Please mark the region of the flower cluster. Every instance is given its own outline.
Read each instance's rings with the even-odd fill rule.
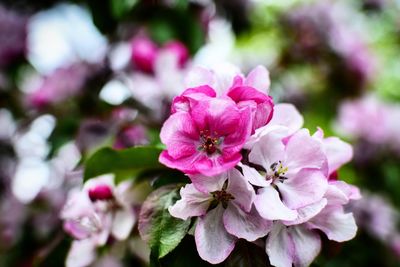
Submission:
[[[237,240],[242,239],[252,242],[260,239],[265,240],[265,249],[273,266],[308,266],[319,253],[321,242],[318,231],[322,231],[331,240],[341,242],[353,239],[357,230],[353,215],[345,212],[343,206],[353,199],[358,199],[360,195],[357,188],[338,180],[337,170],[352,158],[352,147],[336,137],[325,138],[321,128],[312,136],[307,129],[302,129],[303,118],[291,104],[274,104],[268,92],[270,82],[268,71],[259,65],[246,77],[236,70],[222,72],[196,68],[187,76],[188,89],[173,100],[171,115],[164,124],[161,131],[161,139],[167,148],[160,156],[160,161],[171,168],[175,168],[187,174],[192,183],[186,185],[180,190],[181,199],[169,208],[170,215],[181,219],[198,218],[194,233],[197,249],[201,258],[213,264],[221,263],[231,254]]]

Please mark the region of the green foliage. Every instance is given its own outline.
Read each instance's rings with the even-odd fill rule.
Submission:
[[[158,259],[162,258],[175,249],[184,237],[189,229],[191,220],[183,220],[172,217],[168,211],[168,207],[174,204],[179,197],[178,187],[169,185],[160,188],[152,193],[143,204],[140,214],[139,223],[139,231],[142,238],[149,243],[152,253],[152,257]]]
[[[85,163],[84,181],[85,180],[107,173],[115,173],[119,179],[117,180],[122,180],[128,177],[136,177],[146,171],[163,168],[161,164],[159,163],[158,158],[162,150],[161,148],[153,147],[136,147],[120,150],[114,150],[108,147],[99,150],[92,155]]]

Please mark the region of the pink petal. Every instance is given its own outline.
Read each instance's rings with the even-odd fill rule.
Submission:
[[[321,249],[321,241],[319,235],[316,233],[307,229],[303,225],[293,227],[289,227],[289,233],[292,239],[295,249],[296,255],[294,258],[294,265],[300,267],[305,267],[309,266],[319,253]]]
[[[266,94],[268,94],[270,85],[270,79],[268,70],[263,66],[258,66],[252,70],[248,75],[245,81],[245,85],[250,86]]]
[[[184,83],[186,88],[192,88],[204,85],[211,85],[215,84],[215,78],[213,74],[210,70],[200,67],[196,66],[191,69],[190,70],[185,77]]]
[[[285,181],[276,183],[280,193],[281,193],[282,199],[286,206],[292,209],[297,209],[303,207],[321,200],[326,192],[328,185],[326,178],[320,171],[313,170],[307,169],[303,169],[293,177],[291,177]]]
[[[289,176],[289,173],[293,174],[304,168],[309,168],[322,169],[327,172],[327,159],[323,150],[321,143],[317,140],[311,137],[308,130],[304,129],[299,131],[290,138],[287,144],[286,149],[286,158],[283,164],[289,169],[286,176]]]
[[[292,134],[299,130],[303,125],[304,121],[303,117],[295,107],[295,105],[282,103],[283,104],[278,104],[274,106],[274,114],[271,120],[268,125],[269,126],[276,125],[285,126],[289,128],[289,134]]]
[[[267,170],[269,170],[272,164],[275,163],[284,158],[284,149],[285,151],[284,145],[282,142],[282,137],[279,133],[275,134],[275,132],[271,132],[266,135],[262,136],[252,149],[249,155],[249,161],[256,164],[260,165]]]
[[[188,113],[183,112],[179,112],[170,116],[165,122],[161,130],[160,135],[161,140],[167,147],[168,155],[175,159],[185,157],[193,154],[197,152],[196,142],[198,143],[199,136],[200,136],[195,124]]]
[[[343,141],[336,137],[330,137],[323,140],[323,143],[328,162],[329,169],[329,173],[331,173],[337,170],[338,169],[343,165],[351,160],[353,156],[353,150],[351,145]]]
[[[196,189],[193,184],[188,184],[180,190],[181,199],[176,202],[176,203],[168,208],[169,211],[172,216],[178,218],[185,220],[191,217],[195,217],[205,215],[210,204],[211,195],[207,193],[201,192]]]
[[[266,241],[266,253],[268,254],[271,265],[279,267],[292,267],[293,259],[295,252],[295,248],[290,236],[285,226],[279,223],[275,223],[272,228],[270,232]]]
[[[187,89],[179,96],[175,97],[172,104],[171,108],[171,112],[174,113],[178,111],[182,111],[189,112],[192,106],[193,106],[199,101],[204,100],[210,97],[212,97],[211,98],[216,96],[216,92],[211,87],[207,85],[202,85],[204,86],[200,86]]]
[[[288,226],[293,225],[301,224],[309,220],[321,212],[321,211],[327,204],[327,199],[324,198],[317,202],[304,207],[297,210],[298,214],[297,218],[295,220],[289,221],[284,221],[283,223]]]
[[[235,199],[231,201],[233,202],[247,212],[251,211],[251,207],[255,198],[255,193],[253,188],[242,175],[237,169],[231,169],[229,173],[228,187],[227,187],[226,191],[233,195]]]
[[[196,246],[199,254],[202,259],[213,264],[217,264],[223,262],[227,258],[234,248],[237,238],[229,234],[225,229],[223,222],[223,216],[224,208],[219,204],[216,208],[210,211],[206,214],[204,218],[200,218],[196,227],[195,236]]]
[[[272,265],[282,267],[290,267],[293,265],[297,267],[304,267],[309,266],[319,253],[321,248],[321,243],[319,235],[301,226],[286,227],[280,224],[274,224],[273,228],[267,240],[266,250]]]
[[[270,185],[271,184],[271,180],[266,180],[264,176],[263,176],[255,169],[243,164],[239,163],[239,167],[241,167],[245,178],[248,182],[256,186],[262,187],[266,187]]]
[[[229,204],[223,215],[223,220],[226,230],[231,234],[239,238],[247,239],[245,240],[250,241],[254,241],[267,235],[270,230],[272,226],[272,221],[269,221],[262,218],[254,207],[248,213],[244,211],[238,206]]]
[[[271,186],[259,189],[255,199],[254,204],[257,210],[262,217],[268,220],[294,220],[297,216],[297,211],[290,209],[284,205],[279,196],[278,192]]]
[[[207,194],[214,191],[220,190],[223,186],[228,177],[226,172],[225,174],[225,172],[218,175],[211,176],[207,176],[200,174],[194,175],[190,175],[189,177],[196,189]]]
[[[338,242],[342,242],[350,240],[356,236],[357,230],[357,226],[355,222],[354,217],[352,213],[344,213],[342,206],[333,206],[323,210],[322,212],[310,220],[307,224],[310,228],[315,229],[319,229],[327,235],[328,239],[333,240]]]

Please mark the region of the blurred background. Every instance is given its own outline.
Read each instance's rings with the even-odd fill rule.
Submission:
[[[82,184],[82,171],[76,166],[100,147],[109,146],[118,149],[147,144],[157,144],[160,127],[167,116],[172,98],[182,92],[185,73],[193,65],[214,66],[222,62],[232,62],[246,72],[260,64],[265,65],[271,73],[271,92],[275,102],[292,102],[305,117],[305,126],[313,132],[320,126],[328,136],[337,135],[354,145],[354,159],[337,174],[339,178],[361,187],[363,199],[346,207],[354,213],[360,227],[355,240],[342,244],[324,240],[324,250],[312,266],[370,266],[389,267],[400,266],[400,234],[399,229],[400,181],[400,0],[278,0],[103,0],[60,1],[54,0],[0,0],[0,267],[63,266],[72,239],[64,233],[59,215],[69,190]],[[107,251],[100,251],[92,267],[148,266],[148,252],[135,231],[127,242],[109,244]]]

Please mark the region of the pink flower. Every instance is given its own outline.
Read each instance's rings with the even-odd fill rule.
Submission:
[[[254,204],[261,216],[269,220],[294,220],[298,214],[297,210],[301,208],[321,200],[327,188],[327,160],[320,143],[309,135],[308,131],[304,129],[294,134],[284,143],[284,136],[278,131],[273,131],[261,137],[258,142],[254,145],[249,155],[249,161],[254,164],[258,165],[257,169],[241,164],[244,175],[252,184],[261,187],[258,191]]]
[[[197,175],[196,180],[204,180],[202,184],[202,190],[200,190],[192,184],[187,185],[181,189],[181,199],[169,208],[171,215],[185,220],[190,217],[199,217],[195,232],[195,238],[197,249],[201,258],[213,264],[219,263],[225,260],[232,251],[238,238],[242,238],[249,241],[253,241],[264,236],[268,233],[272,223],[261,218],[255,209],[252,204],[255,196],[254,190],[238,170],[232,169],[231,171],[212,178]]]
[[[274,105],[272,99],[268,94],[270,82],[268,72],[263,66],[258,66],[250,72],[246,78],[237,70],[230,66],[221,66],[226,72],[209,70],[198,67],[192,69],[188,74],[185,81],[188,88],[180,97],[175,99],[172,108],[172,113],[179,109],[182,104],[190,102],[190,99],[197,96],[202,93],[211,97],[222,96],[228,96],[240,107],[250,107],[252,112],[252,134],[257,129],[267,124],[272,118]]]
[[[163,50],[173,54],[176,55],[180,67],[183,67],[189,59],[190,56],[187,48],[184,44],[179,41],[174,40],[176,41],[171,41],[165,44],[162,49]]]
[[[160,154],[160,162],[171,168],[178,169],[189,174],[196,174],[200,173],[205,175],[212,176],[223,172],[235,166],[242,158],[240,152],[243,146],[250,134],[251,126],[251,112],[249,108],[239,108],[230,98],[213,98],[204,95],[198,99],[192,99],[187,111],[179,111],[171,115],[164,124],[160,132],[161,141],[166,145],[167,149]]]

